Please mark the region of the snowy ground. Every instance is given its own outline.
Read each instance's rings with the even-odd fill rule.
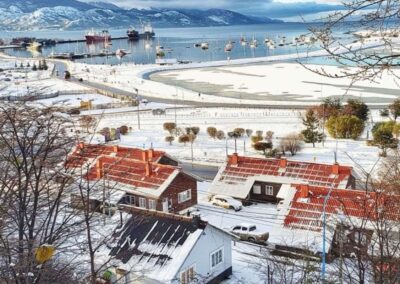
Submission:
[[[338,96],[344,96],[348,98],[360,98],[368,104],[387,104],[399,97],[396,75],[400,75],[399,70],[394,70],[395,74],[385,73],[376,82],[364,81],[358,82],[351,86],[351,78],[327,78],[313,72],[296,63],[276,63],[274,64],[265,64],[192,69],[175,71],[168,71],[154,74],[150,77],[157,82],[177,85],[183,88],[221,97],[221,99],[228,98],[235,98],[241,100],[251,100],[263,102],[268,101],[287,103],[296,103],[300,105],[311,103],[315,104],[327,97]],[[337,74],[343,71],[343,68],[332,66],[323,66],[324,70],[330,74]],[[306,66],[313,70],[320,70],[322,66],[312,65]],[[287,84],[285,78],[290,79],[290,84]]]
[[[193,146],[193,158],[195,162],[221,164],[226,160],[226,151],[230,154],[234,152],[234,140],[214,140],[207,135],[206,129],[210,126],[214,126],[225,133],[239,127],[256,131],[261,129],[264,133],[269,130],[275,133],[274,145],[279,145],[279,138],[293,132],[298,133],[303,128],[300,111],[293,110],[243,109],[219,108],[176,108],[176,120],[179,127],[183,128],[191,126],[200,126],[200,132]],[[121,137],[120,145],[140,147],[153,147],[164,151],[182,160],[191,161],[191,144],[183,145],[176,140],[170,145],[165,140],[165,136],[169,135],[163,128],[163,122],[175,122],[175,108],[166,108],[166,115],[159,116],[153,115],[151,111],[145,111],[140,114],[141,128],[139,132],[137,121],[137,112],[115,113],[98,116],[100,120],[99,129],[106,127],[116,128],[125,125],[134,129],[127,135]],[[365,141],[339,140],[328,138],[324,146],[318,143],[315,149],[309,144],[304,145],[303,150],[295,156],[288,158],[296,160],[332,163],[334,159],[334,153],[337,147],[339,163],[352,165],[357,168],[361,167],[369,172],[379,160],[377,147],[368,147]],[[262,157],[261,153],[255,151],[251,146],[251,141],[249,137],[237,139],[237,150],[240,155],[257,156]],[[373,111],[373,118],[376,123],[380,118],[377,111]],[[365,132],[363,138],[367,138],[367,132]]]
[[[106,104],[117,103],[122,102],[118,99],[109,97],[98,94],[79,94],[75,95],[61,95],[54,98],[44,99],[35,101],[30,104],[34,105],[51,106],[76,107],[80,107],[80,103],[83,101],[91,101],[93,106]]]

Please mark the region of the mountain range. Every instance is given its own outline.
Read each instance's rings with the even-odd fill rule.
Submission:
[[[94,28],[125,28],[133,25],[136,26],[144,22],[150,22],[156,27],[178,27],[211,26],[240,25],[268,23],[281,21],[271,19],[267,17],[254,17],[248,16],[232,11],[221,9],[200,10],[196,9],[168,9],[164,8],[160,9],[155,8],[145,9],[124,9],[112,4],[103,2],[94,2],[86,3],[74,0],[13,0],[10,5],[10,0],[0,0],[0,30],[38,30],[53,29],[68,30]]]

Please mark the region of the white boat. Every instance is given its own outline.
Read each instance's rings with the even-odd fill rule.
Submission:
[[[210,49],[209,48],[209,43],[207,42],[202,42],[201,45],[201,49],[206,50]]]
[[[251,42],[250,43],[250,47],[253,48],[257,48],[258,44],[258,42],[254,37],[253,35],[253,38]]]
[[[233,44],[230,40],[225,46],[225,52],[231,52],[233,48]]]
[[[247,41],[245,37],[242,36],[240,39],[240,42],[242,46],[246,46],[247,45]]]
[[[130,52],[124,49],[117,49],[116,51],[116,55],[120,57],[122,57],[128,54]]]
[[[150,42],[146,42],[145,45],[145,49],[147,50],[152,48],[152,46]]]
[[[42,44],[38,42],[34,41],[35,42],[30,43],[27,48],[28,49],[36,51],[41,49],[42,48]]]

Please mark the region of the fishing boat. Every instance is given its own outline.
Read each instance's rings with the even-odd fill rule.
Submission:
[[[245,37],[243,36],[242,35],[240,39],[240,43],[242,46],[246,46],[247,45],[247,41]]]
[[[134,41],[139,40],[139,32],[132,27],[127,30],[127,35],[129,40]]]
[[[258,44],[258,42],[253,35],[253,38],[251,42],[250,43],[250,47],[254,49],[255,48],[257,48]]]
[[[104,42],[110,42],[111,40],[111,36],[107,30],[104,30],[100,32],[98,32],[92,29],[91,31],[87,32],[85,36],[86,40],[87,43]]]

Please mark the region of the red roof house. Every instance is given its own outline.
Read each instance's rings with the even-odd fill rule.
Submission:
[[[268,201],[277,202],[276,197],[280,189],[283,184],[301,183],[305,183],[316,186],[332,186],[343,189],[354,187],[354,178],[352,175],[352,168],[350,167],[337,164],[324,164],[296,161],[290,161],[284,158],[280,159],[271,158],[269,159],[262,158],[244,157],[234,154],[229,156],[226,163],[220,170],[213,182],[210,192],[212,194],[221,194],[230,196],[241,199],[248,199],[262,201]]]

